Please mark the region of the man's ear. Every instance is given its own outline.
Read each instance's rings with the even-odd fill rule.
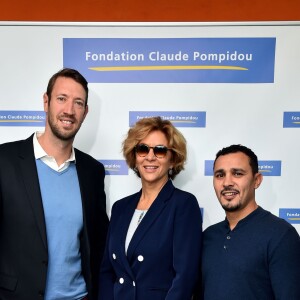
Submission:
[[[256,190],[258,187],[259,187],[263,180],[263,175],[259,172],[255,174],[255,184],[254,186]]]
[[[43,98],[43,102],[44,110],[47,114],[48,111],[49,101],[49,99],[46,93],[44,93]]]

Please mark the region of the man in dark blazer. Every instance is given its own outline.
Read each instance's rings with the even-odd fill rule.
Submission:
[[[73,148],[73,141],[88,111],[87,101],[88,97],[88,89],[86,79],[74,69],[63,69],[52,76],[48,84],[47,91],[44,95],[44,107],[46,114],[45,133],[36,133],[27,139],[0,145],[0,300],[69,299],[85,299],[92,300],[97,298],[99,268],[104,249],[108,222],[106,211],[104,184],[105,169],[102,164],[87,154]],[[58,173],[65,184],[58,188],[53,180]],[[69,178],[63,175],[73,171],[71,189],[69,190]],[[75,229],[68,231],[65,224]],[[53,207],[53,200],[59,204]]]

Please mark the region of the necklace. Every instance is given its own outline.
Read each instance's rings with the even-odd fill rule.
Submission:
[[[137,223],[137,227],[139,225],[142,220],[143,217],[145,213],[145,211],[142,211],[140,215],[139,216]]]

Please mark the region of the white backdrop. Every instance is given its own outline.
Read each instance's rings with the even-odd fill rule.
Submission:
[[[243,144],[251,148],[261,161],[280,161],[282,170],[278,176],[266,176],[256,195],[258,204],[278,216],[280,209],[285,208],[293,212],[291,221],[300,233],[299,164],[300,142],[299,136],[300,88],[300,23],[155,23],[16,23],[0,22],[0,77],[1,87],[0,110],[0,143],[28,137],[33,131],[42,130],[42,126],[18,126],[13,122],[9,124],[3,120],[8,111],[43,111],[42,95],[45,91],[49,78],[63,66],[63,38],[220,38],[269,37],[276,38],[275,67],[274,83],[90,83],[89,114],[75,141],[75,146],[100,160],[122,161],[121,144],[129,127],[129,111],[197,111],[206,112],[206,126],[202,128],[184,127],[179,128],[188,141],[188,159],[185,170],[174,180],[175,185],[196,195],[200,205],[204,210],[204,228],[224,218],[224,213],[218,202],[213,190],[212,176],[205,176],[205,161],[214,159],[216,152],[225,146],[235,143]],[[131,170],[127,175],[106,175],[106,189],[109,215],[112,204],[117,200],[140,189],[140,182]],[[284,112],[292,112],[296,117],[291,129],[283,126]]]

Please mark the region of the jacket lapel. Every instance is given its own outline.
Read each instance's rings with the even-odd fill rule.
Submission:
[[[92,208],[89,201],[86,200],[89,199],[89,193],[90,183],[88,180],[89,176],[85,173],[89,171],[85,164],[84,159],[80,151],[75,148],[76,165],[76,169],[80,188],[82,207],[83,221],[83,229],[82,234],[80,240],[80,248],[82,260],[86,263],[82,263],[83,271],[86,274],[90,274],[91,270],[90,266],[91,264],[90,259],[91,261],[90,236],[89,231],[93,229],[93,225],[91,220]]]
[[[151,227],[151,226],[163,211],[171,195],[174,190],[174,187],[170,179],[163,188],[151,206],[140,224],[136,230],[129,245],[127,252],[127,256],[129,263],[133,256],[135,250],[138,245],[143,237]]]
[[[125,268],[132,278],[134,280],[135,280],[134,276],[130,267],[128,256],[128,252],[130,245],[130,243],[127,251],[127,255],[126,256],[125,249],[125,243],[128,229],[133,215],[136,208],[141,195],[141,191],[132,196],[129,200],[125,208],[124,212],[121,216],[121,218],[117,224],[121,224],[120,229],[120,240],[119,238],[120,244],[119,246],[121,250],[121,258],[122,264]]]
[[[38,228],[45,247],[47,250],[47,245],[46,230],[43,207],[37,171],[34,154],[33,145],[33,135],[22,142],[19,152],[19,158],[18,162],[20,167],[21,175],[23,179],[26,191],[27,197],[28,198],[35,217],[36,223]]]
[[[90,184],[87,179],[88,178],[89,178],[88,174],[84,173],[88,171],[83,162],[81,152],[79,151],[75,148],[76,165],[76,169],[79,183],[81,196],[83,215],[83,224],[84,222],[83,230],[84,236],[86,240],[85,243],[86,248],[89,254],[90,252],[89,243],[88,239],[89,239],[88,229],[92,227],[90,219],[88,216],[91,212],[92,208],[90,206],[90,202],[85,200],[89,198],[88,195]]]

